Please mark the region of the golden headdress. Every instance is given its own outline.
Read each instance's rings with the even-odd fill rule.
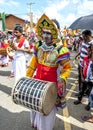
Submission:
[[[48,18],[45,14],[43,14],[40,19],[39,19],[37,23],[36,28],[37,37],[41,39],[42,39],[42,33],[44,29],[47,30],[51,31],[52,36],[52,40],[53,42],[58,41],[59,41],[58,36],[58,30],[56,26],[53,22],[53,21]]]

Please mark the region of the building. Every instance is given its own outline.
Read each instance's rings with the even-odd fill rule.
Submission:
[[[16,24],[20,24],[23,28],[25,25],[25,20],[16,16],[12,14],[8,14],[10,15],[6,15],[5,20],[6,27],[6,31],[10,31],[11,32],[14,28]],[[2,30],[2,19],[0,17],[0,30]],[[28,22],[29,27],[30,26],[30,22]]]

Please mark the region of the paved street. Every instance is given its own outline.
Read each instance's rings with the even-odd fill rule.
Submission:
[[[13,87],[14,81],[14,79],[9,77],[10,74],[11,62],[10,62],[8,67],[0,67],[0,130],[35,130],[31,128],[30,121],[30,110],[18,105],[14,104],[11,98],[11,91]],[[67,104],[66,108],[62,110],[60,109],[57,114],[56,116],[56,120],[54,128],[54,130],[93,130],[93,125],[92,123],[84,122],[81,120],[81,116],[84,115],[88,115],[93,114],[93,109],[89,110],[91,111],[87,111],[85,110],[85,106],[87,103],[87,98],[85,97],[84,96],[82,104],[77,105],[77,106],[73,104],[73,101],[77,99],[78,98],[74,95],[78,92],[77,73],[77,66],[75,62],[73,61],[75,54],[74,56],[74,52],[71,57],[72,70],[71,75],[68,81],[67,88],[67,95],[66,93]]]

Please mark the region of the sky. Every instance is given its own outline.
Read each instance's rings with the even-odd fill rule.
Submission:
[[[12,14],[23,19],[28,20],[30,19],[30,15],[29,17],[30,11],[33,13],[33,22],[35,22],[36,24],[37,20],[41,17],[41,15],[45,13],[50,19],[56,19],[59,23],[61,27],[61,28],[68,27],[77,19],[83,16],[89,15],[93,14],[93,0],[0,0],[0,13],[5,12],[7,14]]]

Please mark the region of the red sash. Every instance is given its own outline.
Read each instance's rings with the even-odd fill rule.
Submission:
[[[86,78],[88,66],[89,62],[89,58],[87,57],[86,56],[83,60],[84,64],[83,69],[83,74],[84,78]]]
[[[25,37],[22,37],[19,42],[18,47],[21,48],[22,47],[25,40]]]
[[[25,40],[25,37],[22,37],[19,42],[18,47],[21,48],[22,47]],[[11,57],[9,58],[12,60],[15,58]]]

